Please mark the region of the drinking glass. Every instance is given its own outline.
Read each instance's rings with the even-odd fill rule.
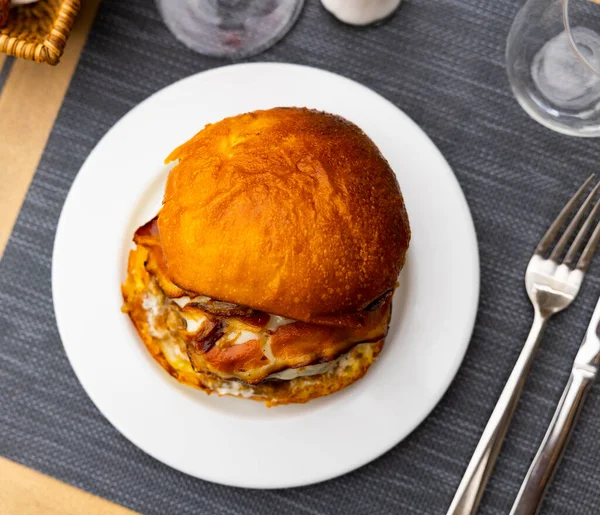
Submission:
[[[288,32],[300,14],[304,0],[156,0],[159,10],[167,26],[177,39],[190,48],[202,54],[219,57],[241,58],[256,54],[272,46]]]
[[[600,136],[600,35],[600,5],[593,0],[527,0],[517,15],[510,30],[506,50],[506,60],[508,76],[511,87],[519,103],[530,116],[543,125],[558,132],[570,135],[591,137]]]

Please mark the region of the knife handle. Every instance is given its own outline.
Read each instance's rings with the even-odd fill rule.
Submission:
[[[487,483],[493,469],[501,448],[513,414],[517,406],[536,351],[541,341],[543,332],[548,320],[536,310],[532,326],[528,337],[483,432],[456,492],[449,509],[446,515],[475,515]]]
[[[533,515],[538,513],[545,493],[558,467],[579,416],[581,409],[595,378],[596,372],[591,369],[575,367],[572,371],[569,379],[549,427],[524,480],[509,515]]]

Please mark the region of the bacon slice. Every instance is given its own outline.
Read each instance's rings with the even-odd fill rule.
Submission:
[[[157,222],[157,216],[136,230],[133,241],[137,244],[146,248],[151,256],[146,265],[147,270],[156,278],[161,288],[168,297],[173,298],[180,298],[188,293],[173,283],[168,276],[167,264],[162,249]]]
[[[391,303],[389,298],[379,308],[365,315],[364,322],[360,328],[338,327],[327,325],[310,324],[299,322],[280,327],[272,335],[270,339],[270,349],[275,359],[283,361],[290,367],[297,367],[315,363],[332,361],[358,343],[374,342],[383,338],[387,332]]]

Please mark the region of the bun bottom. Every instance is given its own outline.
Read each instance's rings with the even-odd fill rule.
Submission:
[[[130,268],[127,280],[122,289],[124,300],[123,311],[128,314],[147,349],[156,361],[174,378],[179,382],[202,390],[208,394],[229,395],[264,402],[268,407],[293,403],[305,403],[313,399],[334,393],[361,379],[376,359],[384,345],[384,339],[375,342],[358,344],[335,361],[327,372],[318,375],[302,376],[287,380],[268,380],[256,385],[251,385],[238,380],[223,378],[209,372],[199,372],[193,369],[186,352],[183,340],[174,333],[162,328],[152,327],[148,321],[153,319],[147,315],[153,307],[147,303],[148,296],[152,296],[158,302],[164,302],[164,295],[153,278],[146,274],[143,280],[135,276]]]

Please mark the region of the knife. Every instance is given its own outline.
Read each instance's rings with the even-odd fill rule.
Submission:
[[[516,499],[509,515],[533,515],[538,513],[545,493],[558,467],[579,416],[583,404],[598,373],[600,362],[600,299],[599,299],[592,316],[585,335],[574,361],[569,380],[564,390],[552,420],[543,440],[522,484]]]

